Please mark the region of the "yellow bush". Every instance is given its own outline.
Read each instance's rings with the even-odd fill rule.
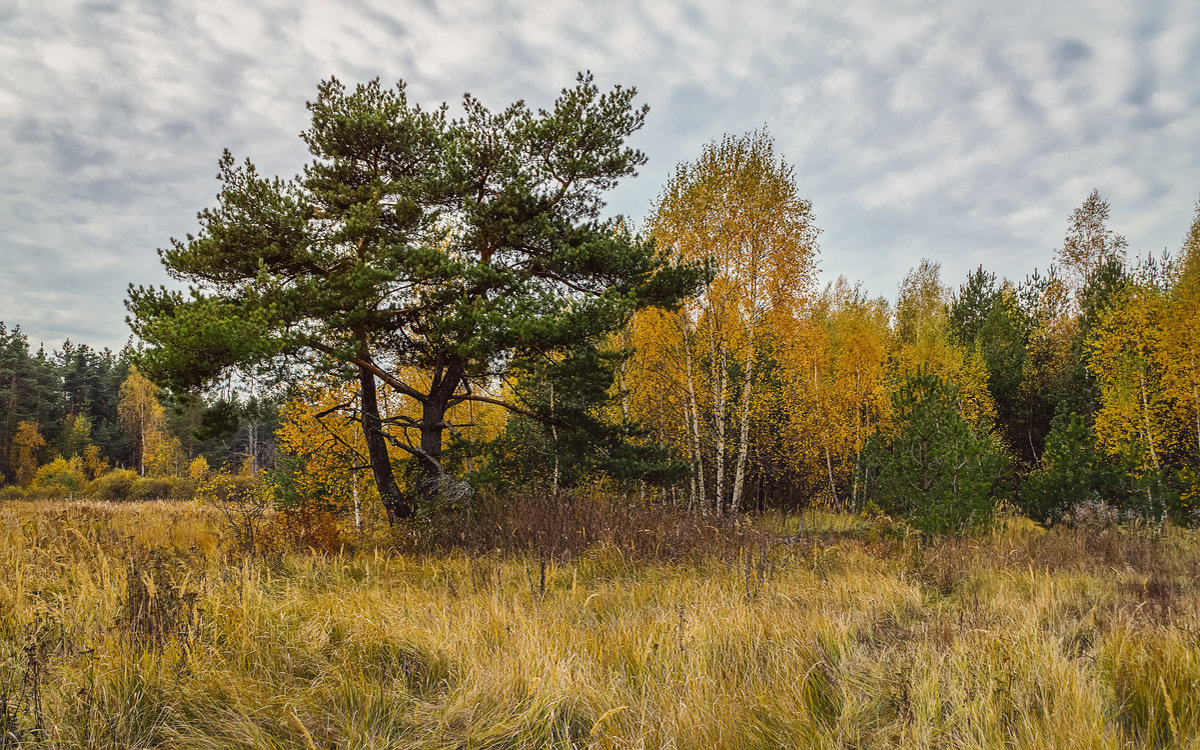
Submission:
[[[93,499],[109,501],[122,501],[130,499],[131,490],[135,481],[139,478],[136,472],[126,469],[114,469],[96,478],[88,484],[85,494]]]
[[[34,475],[30,488],[35,491],[48,490],[59,487],[65,488],[68,493],[78,492],[87,482],[78,458],[69,459],[59,458],[39,468]]]

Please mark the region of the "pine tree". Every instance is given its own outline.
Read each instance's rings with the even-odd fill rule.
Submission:
[[[349,90],[334,78],[322,83],[309,107],[313,125],[301,135],[314,158],[295,181],[261,177],[251,162],[239,166],[228,152],[221,160],[219,205],[200,213],[201,230],[160,253],[170,275],[194,286],[188,294],[131,286],[128,304],[134,331],[150,345],[140,361],[152,378],[173,389],[198,388],[239,368],[273,368],[279,378],[293,381],[314,369],[358,385],[365,444],[379,494],[392,519],[412,516],[416,503],[397,486],[387,445],[400,446],[419,464],[421,493],[436,496],[446,474],[441,455],[449,408],[468,401],[498,403],[520,414],[533,410],[495,397],[498,378],[512,362],[602,342],[640,307],[671,304],[698,287],[704,272],[699,266],[673,266],[650,244],[617,232],[615,222],[601,220],[602,195],[645,160],[624,141],[643,124],[646,108],[633,107],[633,88],[601,93],[589,75],[583,75],[546,110],[531,111],[521,101],[495,113],[467,95],[462,119],[448,119],[446,106],[428,111],[409,102],[403,83],[389,90],[376,80]],[[378,383],[420,405],[420,417],[386,425],[380,417]],[[404,367],[422,372],[420,384],[402,379]]]

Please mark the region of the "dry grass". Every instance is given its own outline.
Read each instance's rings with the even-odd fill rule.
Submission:
[[[433,554],[403,554],[368,543],[338,555],[299,551],[249,559],[227,552],[216,519],[187,506],[11,503],[0,506],[0,725],[8,734],[0,748],[39,742],[56,747],[480,748],[1091,747],[1200,747],[1200,539],[1176,529],[1160,540],[1131,532],[1044,531],[1018,519],[987,537],[926,543],[886,524],[830,514],[756,521],[751,527],[676,532],[678,518],[658,527],[638,516],[654,544],[635,543],[594,517],[591,541],[539,552],[537,538],[484,554],[485,544]],[[705,535],[714,552],[688,542]]]

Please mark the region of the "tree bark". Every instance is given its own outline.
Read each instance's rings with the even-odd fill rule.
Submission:
[[[725,345],[722,341],[714,359],[714,366],[716,370],[713,381],[716,440],[716,472],[714,492],[714,507],[717,517],[722,517],[724,513],[725,435],[725,407],[726,353]]]
[[[700,436],[700,423],[692,364],[692,356],[689,339],[685,336],[683,343],[691,418],[691,444],[694,460],[693,493],[698,499],[697,508],[706,508],[706,492],[704,480],[704,472]]]
[[[422,499],[428,501],[435,500],[441,491],[445,473],[441,461],[444,431],[449,427],[444,418],[463,376],[462,368],[455,362],[436,366],[428,395],[423,402],[422,415],[420,426],[420,451],[414,454],[418,461],[419,471],[418,492]]]
[[[834,475],[832,468],[831,456],[829,451],[828,446],[824,446],[824,453],[827,466],[828,475],[834,507],[840,509],[840,502],[837,493]]]
[[[373,372],[360,365],[358,372],[362,410],[362,427],[374,478],[390,524],[410,518],[415,514],[415,507],[411,499],[405,496],[396,483],[378,406],[377,389]]]
[[[748,454],[749,425],[750,421],[751,391],[753,379],[753,368],[755,349],[755,323],[752,321],[749,327],[745,371],[741,404],[739,443],[735,466],[735,471],[731,505],[731,512],[736,514],[741,509],[744,486],[745,466]]]

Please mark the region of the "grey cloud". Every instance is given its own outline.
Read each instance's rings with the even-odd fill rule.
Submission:
[[[1072,72],[1080,65],[1086,63],[1093,55],[1092,47],[1077,38],[1065,38],[1055,43],[1050,55],[1056,66],[1056,74],[1061,77]]]
[[[295,175],[307,157],[299,138],[317,81],[334,72],[349,83],[366,78],[406,79],[413,99],[431,106],[469,90],[496,108],[518,97],[544,105],[582,68],[592,68],[600,81],[637,85],[652,114],[634,142],[651,158],[640,175],[611,194],[610,210],[641,218],[678,161],[694,159],[705,141],[767,125],[814,207],[821,234],[823,275],[862,278],[871,293],[892,295],[904,272],[923,256],[941,261],[949,284],[979,263],[1015,278],[1047,264],[1070,212],[1095,185],[1114,206],[1114,225],[1136,247],[1175,247],[1189,224],[1200,171],[1200,94],[1192,72],[1200,66],[1200,7],[1192,1],[1096,7],[1078,1],[1048,6],[1035,0],[938,11],[871,0],[830,3],[750,0],[735,14],[717,2],[519,5],[421,0],[401,7],[383,0],[270,2],[137,0],[129,3],[90,2],[66,13],[30,4],[0,8],[0,233],[0,320],[18,322],[49,344],[67,335],[86,343],[119,347],[128,335],[123,323],[124,284],[165,282],[153,250],[195,228],[195,212],[213,200],[215,163],[223,146],[254,160],[264,172]]]

